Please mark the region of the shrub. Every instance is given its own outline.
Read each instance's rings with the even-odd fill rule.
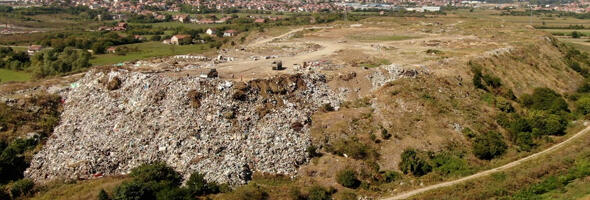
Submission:
[[[179,186],[182,181],[180,174],[169,167],[164,163],[156,163],[152,164],[144,164],[138,167],[134,168],[130,174],[134,179],[135,181],[139,181],[140,183],[157,182],[164,182],[168,183],[172,186]]]
[[[535,136],[550,135],[560,135],[564,133],[567,127],[568,122],[565,118],[559,115],[553,114],[543,111],[530,111],[527,116],[527,122],[536,134]]]
[[[35,147],[37,143],[36,138],[32,138],[27,140],[19,139],[14,141],[9,145],[4,148],[0,155],[0,183],[6,183],[13,180],[17,180],[23,178],[23,173],[29,165],[25,158],[22,154],[26,151]]]
[[[13,197],[19,197],[28,195],[33,189],[34,185],[33,181],[29,179],[22,179],[13,183],[10,189],[10,192]]]
[[[472,66],[472,71],[474,74],[472,81],[475,88],[480,89],[486,90],[486,88],[482,81],[483,76],[480,68],[478,67],[473,67],[473,66],[470,61],[470,63]]]
[[[465,137],[470,139],[476,136],[476,134],[469,128],[464,128],[462,131],[462,132]]]
[[[307,197],[307,200],[329,200],[331,199],[331,195],[330,191],[320,186],[314,186],[309,189],[309,193]]]
[[[104,189],[101,189],[98,195],[98,200],[110,200],[110,197],[109,196]]]
[[[359,185],[360,187],[360,180],[358,180],[356,176],[356,172],[350,169],[346,169],[339,171],[336,176],[336,181],[341,185],[348,188],[358,188]]]
[[[465,175],[469,167],[466,161],[463,159],[455,155],[453,155],[447,152],[443,152],[438,154],[433,157],[431,161],[432,161],[434,170],[444,176],[451,175]]]
[[[306,150],[307,153],[310,158],[319,157],[323,155],[319,152],[318,151],[316,146],[312,145],[311,145],[307,147]]]
[[[525,151],[530,151],[534,146],[535,145],[533,141],[532,133],[528,132],[521,132],[516,134],[516,139],[515,143],[519,146],[520,150]]]
[[[573,31],[571,34],[571,37],[574,38],[580,38],[582,35],[583,34],[577,31]]]
[[[130,182],[126,182],[116,187],[113,193],[113,199],[118,200],[140,200],[155,199],[155,196],[153,190],[145,184],[136,181],[132,181]]]
[[[386,130],[388,129],[382,129],[381,131],[381,135],[384,140],[386,140],[390,139],[392,135]]]
[[[497,97],[495,101],[497,103],[495,103],[497,108],[504,112],[511,113],[509,112],[514,112],[514,108],[510,102],[506,99],[502,97]]]
[[[493,131],[487,132],[489,133],[479,135],[475,138],[473,146],[473,151],[476,157],[481,158],[479,159],[489,160],[501,155],[505,152],[507,146],[502,139],[502,137],[500,134]]]
[[[486,84],[491,87],[494,88],[498,88],[502,86],[501,79],[498,77],[488,74],[487,74],[482,77]]]
[[[199,196],[218,193],[220,192],[219,186],[215,183],[209,183],[204,179],[204,175],[197,172],[196,172],[190,175],[190,177],[186,184],[186,186],[191,195],[195,196]]]
[[[425,155],[422,155],[421,152],[417,152],[416,150],[412,149],[407,149],[401,154],[402,160],[399,165],[400,169],[406,174],[411,173],[416,176],[421,176],[426,174],[432,171],[432,167],[428,161],[428,160]]]
[[[588,96],[584,96],[580,98],[575,102],[576,110],[577,112],[583,115],[585,115],[590,114],[590,97]]]
[[[524,95],[521,97],[521,101],[524,106],[531,109],[548,111],[552,113],[557,113],[563,111],[569,112],[568,106],[566,102],[561,95],[552,90],[548,88],[536,88],[532,95]]]
[[[389,183],[393,182],[402,178],[402,174],[398,173],[400,172],[394,171],[387,171],[384,176],[385,180],[385,182]]]

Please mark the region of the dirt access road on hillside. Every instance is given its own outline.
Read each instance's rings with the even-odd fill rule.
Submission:
[[[406,199],[418,194],[421,193],[441,188],[451,186],[485,176],[490,175],[493,173],[502,171],[518,165],[524,162],[531,160],[549,153],[557,149],[562,147],[585,134],[587,134],[590,129],[590,125],[584,129],[585,130],[580,131],[568,139],[562,142],[540,152],[531,155],[522,159],[514,161],[502,166],[481,172],[472,175],[456,180],[441,183],[410,191],[399,194],[393,197],[385,198],[382,200],[389,200]]]

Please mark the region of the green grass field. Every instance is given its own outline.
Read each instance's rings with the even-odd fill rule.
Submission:
[[[97,65],[102,65],[115,64],[117,63],[155,57],[160,57],[176,55],[182,54],[197,53],[202,53],[208,50],[209,48],[208,44],[190,45],[184,45],[180,46],[174,45],[167,45],[160,42],[147,42],[143,43],[134,44],[126,45],[121,45],[133,49],[137,47],[138,51],[130,52],[125,55],[105,54],[97,55],[92,58],[91,63],[96,66]]]
[[[15,71],[4,69],[0,69],[0,83],[15,81],[19,82],[31,80],[32,76],[30,73],[25,72]]]

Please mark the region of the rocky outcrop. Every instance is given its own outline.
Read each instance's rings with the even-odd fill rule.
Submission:
[[[110,175],[125,174],[138,165],[162,160],[186,176],[196,171],[206,174],[206,179],[233,184],[245,183],[254,171],[281,174],[294,174],[298,166],[309,160],[305,150],[311,143],[309,131],[311,121],[310,116],[323,104],[339,105],[341,99],[328,88],[325,76],[317,74],[284,75],[269,79],[255,80],[245,83],[185,76],[179,77],[155,73],[146,73],[119,70],[110,72],[90,71],[73,88],[62,95],[65,101],[60,123],[42,150],[34,156],[30,167],[25,173],[26,177],[42,182],[58,178],[89,178],[96,174]]]

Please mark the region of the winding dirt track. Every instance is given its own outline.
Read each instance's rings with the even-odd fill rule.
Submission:
[[[389,200],[406,199],[418,194],[421,193],[437,189],[444,187],[447,187],[475,179],[481,177],[489,175],[493,173],[505,170],[518,165],[524,162],[534,159],[538,157],[549,153],[570,143],[577,138],[578,138],[590,131],[590,126],[588,126],[571,137],[564,141],[540,152],[536,153],[524,158],[514,161],[502,166],[481,172],[465,177],[456,180],[450,181],[428,186],[418,189],[402,193],[395,196],[382,199],[385,200]]]

